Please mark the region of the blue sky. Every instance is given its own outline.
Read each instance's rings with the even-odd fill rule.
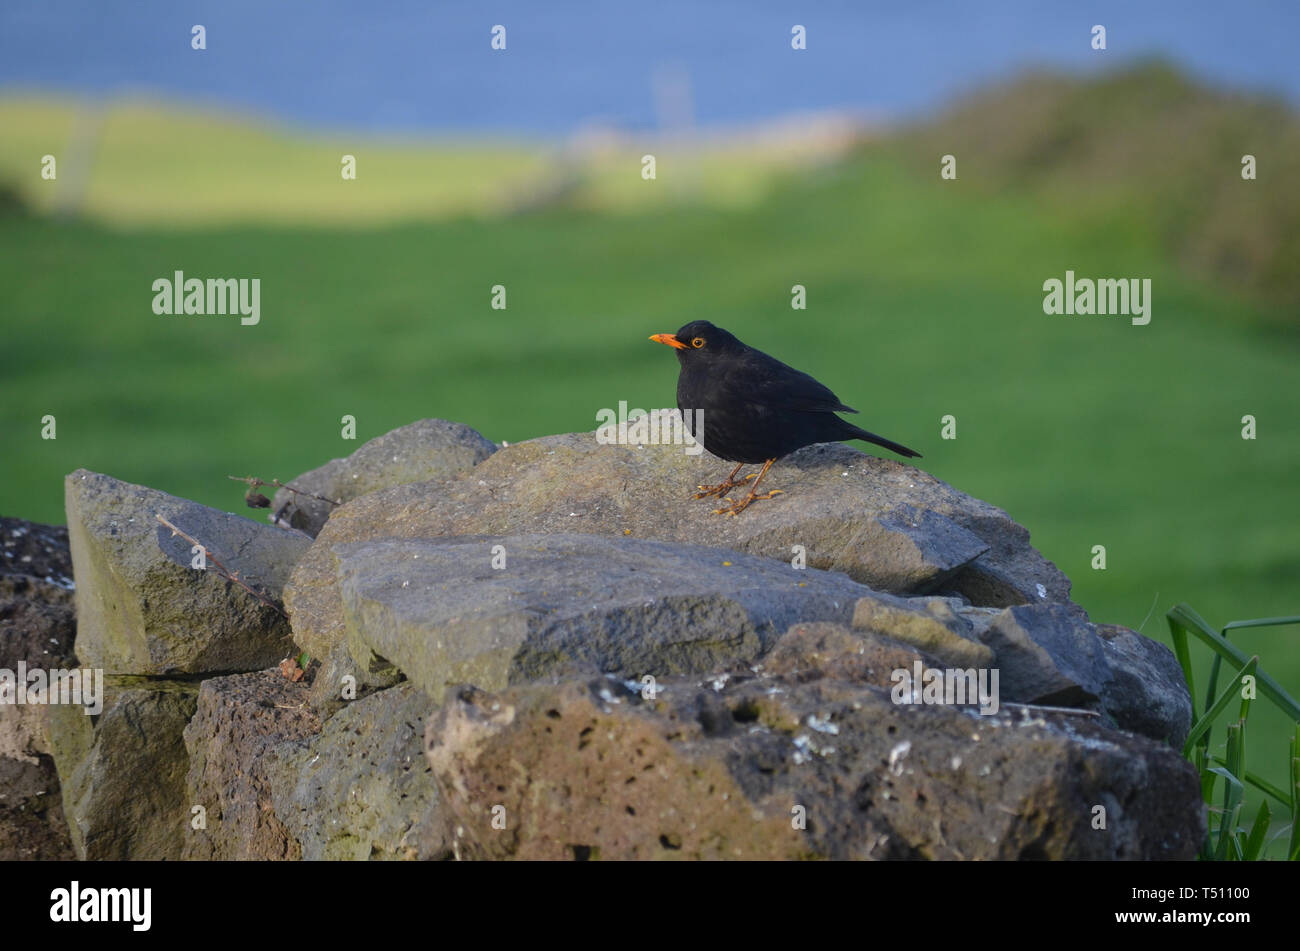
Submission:
[[[147,94],[247,110],[299,124],[388,132],[467,132],[557,137],[594,122],[639,129],[655,125],[655,76],[686,77],[695,118],[702,123],[746,121],[805,111],[848,109],[897,117],[925,112],[987,81],[1035,64],[1090,71],[1152,53],[1169,57],[1203,78],[1231,87],[1274,92],[1300,104],[1300,0],[1067,2],[1051,1],[876,3],[657,0],[653,3],[537,2],[470,3],[225,0],[196,2],[72,0],[4,0],[0,7],[0,92],[35,89],[96,95]],[[1095,53],[1088,44],[1093,23],[1107,26],[1108,51]],[[808,30],[808,50],[790,50],[790,27],[798,22]],[[190,50],[190,29],[197,22],[207,27],[207,51]],[[490,50],[490,29],[497,22],[507,27],[507,51]]]

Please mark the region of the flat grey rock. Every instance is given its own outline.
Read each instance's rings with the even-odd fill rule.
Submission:
[[[338,575],[352,655],[362,664],[378,655],[395,665],[437,702],[450,684],[469,683],[489,689],[577,670],[617,672],[638,677],[702,671],[757,657],[793,624],[802,621],[849,621],[856,601],[872,591],[839,573],[795,569],[785,563],[716,549],[639,540],[563,534],[498,537],[378,541],[337,546]],[[505,568],[493,568],[494,547],[504,549]]]
[[[812,445],[775,463],[762,486],[784,493],[753,505],[738,517],[716,516],[717,501],[692,499],[697,485],[719,483],[732,466],[706,453],[693,456],[672,445],[600,445],[594,433],[573,433],[536,439],[503,448],[472,469],[445,480],[404,485],[363,496],[337,510],[295,572],[285,595],[297,642],[315,656],[325,656],[343,637],[332,547],[340,543],[389,538],[427,538],[443,536],[577,533],[712,546],[789,562],[801,551],[808,567],[840,571],[873,589],[904,595],[950,592],[981,606],[1068,601],[1070,581],[1029,544],[1029,533],[1000,509],[965,494],[921,470],[837,444]]]

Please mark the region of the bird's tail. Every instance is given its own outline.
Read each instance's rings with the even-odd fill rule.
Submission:
[[[920,458],[921,454],[900,444],[867,431],[841,420],[844,424],[846,431],[846,438],[860,439],[892,451],[902,456]]]

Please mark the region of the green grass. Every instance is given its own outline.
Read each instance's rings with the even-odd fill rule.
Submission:
[[[1229,640],[1243,630],[1300,625],[1300,615],[1232,621],[1217,632],[1187,604],[1181,603],[1166,613],[1171,639],[1193,701],[1193,724],[1181,750],[1200,773],[1202,795],[1207,808],[1207,834],[1199,855],[1202,860],[1229,861],[1274,857],[1300,861],[1300,704],[1276,680],[1259,668],[1259,655],[1249,657]],[[1249,718],[1256,699],[1266,700],[1294,729],[1284,750],[1261,748],[1246,739],[1256,731]],[[1190,648],[1192,636],[1214,652],[1203,705],[1198,702],[1196,671]],[[1230,709],[1238,715],[1225,724],[1225,742],[1212,750],[1213,729]],[[1261,775],[1257,762],[1262,755],[1274,765],[1268,772],[1281,774],[1286,779],[1280,786]],[[1230,673],[1220,694],[1219,686],[1224,660]],[[1255,816],[1248,826],[1244,820],[1247,815]],[[1280,808],[1278,822],[1273,821],[1274,812]]]
[[[364,227],[435,218],[506,214],[562,193],[569,204],[609,211],[638,210],[653,206],[668,191],[677,199],[730,208],[753,202],[784,168],[823,157],[836,143],[814,132],[784,148],[752,148],[744,141],[721,140],[696,148],[672,141],[619,138],[569,151],[504,138],[454,142],[428,138],[376,139],[335,132],[291,130],[209,108],[128,99],[85,108],[63,98],[0,96],[0,183],[12,188],[27,206],[43,214],[74,209],[79,216],[118,227],[189,229],[291,222],[308,225]],[[640,159],[647,149],[656,155],[666,181],[661,189],[642,180]],[[343,155],[356,158],[356,179],[345,181],[340,175]],[[40,175],[44,155],[55,156],[57,177],[49,181]]]
[[[1193,600],[1208,618],[1296,614],[1300,595],[1300,522],[1296,517],[1300,351],[1292,315],[1219,289],[1170,251],[1164,226],[1112,193],[1103,205],[1071,201],[1068,191],[990,190],[965,177],[942,183],[936,168],[886,144],[843,164],[750,190],[750,204],[685,204],[664,175],[617,215],[562,206],[511,217],[351,227],[111,227],[38,217],[0,219],[0,513],[61,523],[63,475],[80,466],[237,511],[242,489],[227,474],[290,478],[397,426],[428,415],[464,421],[498,442],[593,428],[599,407],[672,405],[677,363],[645,337],[705,317],[820,378],[863,414],[856,422],[923,451],[922,467],[963,490],[1001,506],[1032,531],[1034,544],[1074,579],[1074,597],[1098,621],[1120,623],[1163,638],[1159,616],[1176,601]],[[1153,279],[1153,320],[1144,328],[1118,318],[1044,316],[1041,284],[1069,268],[1081,275]],[[250,328],[228,318],[154,316],[150,284],[177,269],[193,276],[261,277],[262,322]],[[1234,631],[1234,642],[1294,694],[1300,693],[1300,656],[1275,629]],[[1252,713],[1252,749],[1283,748],[1294,731],[1275,710]],[[1294,205],[1294,180],[1252,183]],[[358,443],[338,438],[343,414],[358,418]],[[508,286],[508,310],[489,309],[490,287]],[[807,285],[808,310],[790,310],[790,287]],[[940,439],[941,417],[957,416],[958,439]],[[58,439],[39,438],[45,414],[58,417]],[[1246,413],[1259,421],[1256,441],[1239,437]],[[1107,570],[1092,570],[1092,547],[1106,546]]]
[[[251,221],[294,220],[305,223],[361,225],[407,218],[498,210],[509,206],[512,189],[525,187],[545,172],[548,162],[539,150],[514,143],[444,144],[366,140],[340,133],[301,134],[221,112],[138,101],[111,102],[101,109],[81,109],[62,99],[0,98],[0,181],[12,182],[29,206],[46,213],[72,205],[86,217],[127,226],[158,225],[185,229]],[[347,153],[356,157],[357,179],[345,182],[341,176],[341,157]],[[39,175],[43,155],[56,157],[58,178],[46,181]],[[91,153],[93,172],[82,172]]]

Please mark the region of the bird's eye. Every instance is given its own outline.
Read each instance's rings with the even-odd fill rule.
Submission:
[[[705,340],[700,337],[695,337],[691,342],[693,347],[697,349],[703,348],[705,344]]]

